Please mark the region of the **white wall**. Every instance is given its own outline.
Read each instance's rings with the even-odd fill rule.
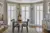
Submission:
[[[0,13],[3,14],[3,9],[2,11],[3,7],[3,0],[0,0]]]
[[[47,1],[50,2],[50,0]]]
[[[3,10],[2,4],[3,6],[2,1],[0,1],[0,21],[2,18],[3,11],[2,8]]]
[[[3,19],[5,24],[7,24],[7,9],[6,4],[6,0],[0,0],[1,4],[2,2],[2,7],[0,8],[1,12],[0,10],[1,14],[3,14]]]

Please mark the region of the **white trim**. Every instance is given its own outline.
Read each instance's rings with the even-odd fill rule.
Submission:
[[[43,3],[43,1],[9,1],[7,0],[7,2],[9,2],[12,3],[10,2],[17,3]]]

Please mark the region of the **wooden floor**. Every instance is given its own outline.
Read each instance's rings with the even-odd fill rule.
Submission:
[[[35,28],[29,28],[29,32],[28,33],[40,33],[42,32],[37,32]],[[10,27],[4,32],[2,33],[12,33],[12,28]],[[23,33],[27,33],[26,29],[24,26]],[[17,29],[18,30],[19,29],[15,28],[15,32],[13,33],[18,33]],[[19,32],[21,33],[21,31]]]

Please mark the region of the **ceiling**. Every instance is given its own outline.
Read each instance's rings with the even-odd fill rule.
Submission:
[[[24,3],[31,3],[43,1],[44,0],[6,0],[9,2],[13,2]]]

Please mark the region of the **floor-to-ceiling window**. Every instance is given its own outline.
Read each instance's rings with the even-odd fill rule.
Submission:
[[[30,10],[30,6],[28,5],[21,5],[21,9],[22,21],[27,21],[27,19],[29,19]]]
[[[16,4],[7,4],[7,8],[8,14],[8,25],[12,24],[11,23],[11,19],[16,19],[14,20],[18,19],[16,17],[16,12],[17,8],[16,10]]]
[[[41,4],[36,4],[35,7],[35,24],[38,26],[42,26],[43,14],[43,5]],[[38,30],[36,31],[41,31],[43,29],[39,28],[35,28]]]

